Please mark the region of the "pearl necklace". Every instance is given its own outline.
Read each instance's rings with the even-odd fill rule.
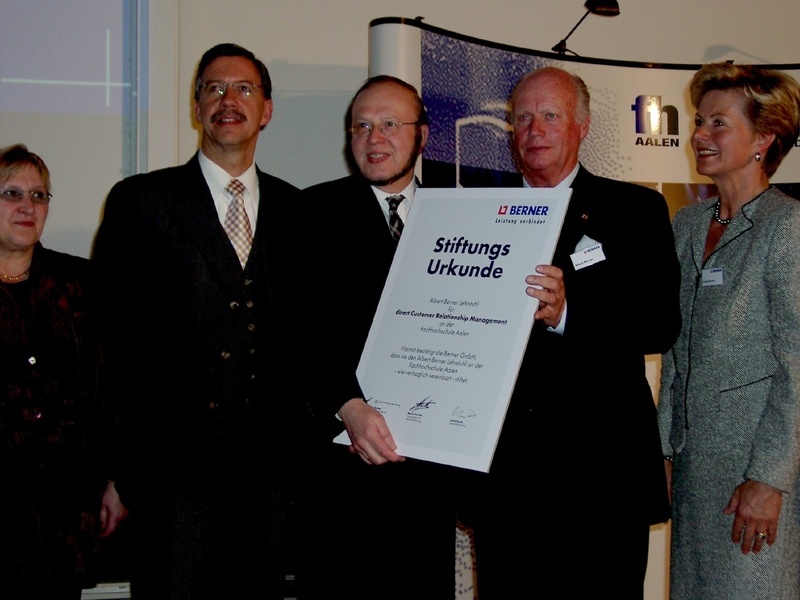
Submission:
[[[714,207],[714,213],[713,217],[715,221],[721,225],[726,225],[731,222],[733,217],[726,219],[720,219],[720,207],[721,209],[720,199],[718,199]],[[753,198],[745,204],[748,204],[758,199],[767,191],[772,187],[768,185],[768,187],[758,194]]]
[[[14,276],[10,275],[0,272],[0,277],[10,282],[16,282],[24,278],[28,275],[30,271],[30,266],[27,269],[18,275]]]
[[[718,223],[722,225],[726,225],[730,223],[733,217],[726,219],[720,219],[720,201],[718,200],[714,208],[714,220]]]

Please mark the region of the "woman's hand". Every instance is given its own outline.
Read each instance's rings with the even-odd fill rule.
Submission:
[[[723,512],[727,515],[735,514],[731,538],[734,543],[741,544],[742,553],[747,554],[751,551],[758,553],[765,542],[772,546],[777,536],[778,521],[782,502],[782,494],[780,490],[767,484],[752,480],[747,480],[735,489],[729,502]]]

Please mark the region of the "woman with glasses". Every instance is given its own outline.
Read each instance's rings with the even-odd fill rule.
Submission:
[[[3,481],[0,496],[0,598],[63,599],[79,600],[82,588],[91,586],[90,563],[97,535],[110,534],[124,514],[112,484],[101,478],[98,462],[104,447],[98,389],[101,352],[91,320],[87,296],[89,260],[45,249],[39,241],[47,218],[51,196],[49,171],[43,161],[20,143],[0,150],[0,475]]]

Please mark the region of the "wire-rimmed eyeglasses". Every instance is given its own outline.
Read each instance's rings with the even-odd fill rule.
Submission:
[[[226,82],[218,81],[208,81],[198,84],[198,91],[205,97],[221,97],[225,95],[227,89],[230,88],[240,99],[251,99],[254,95],[256,89],[262,85],[247,81]]]
[[[34,204],[45,205],[49,204],[52,194],[41,188],[37,188],[26,191],[17,187],[9,186],[0,188],[0,198],[10,203],[16,204],[22,202],[27,195]]]
[[[353,137],[359,137],[368,138],[372,133],[376,128],[383,136],[390,137],[396,135],[400,130],[401,126],[406,125],[420,125],[420,121],[412,122],[401,122],[393,120],[386,120],[376,124],[360,121],[352,124],[350,131]]]

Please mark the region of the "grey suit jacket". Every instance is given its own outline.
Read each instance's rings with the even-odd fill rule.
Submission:
[[[680,210],[674,220],[676,244],[681,264],[681,305],[683,320],[681,335],[672,350],[663,356],[659,406],[659,420],[664,454],[680,453],[684,450],[687,427],[703,432],[704,444],[715,446],[742,471],[735,476],[762,481],[783,490],[794,490],[800,459],[800,337],[800,203],[773,188],[743,207],[727,228],[712,255],[703,263],[704,246],[716,198]],[[704,271],[722,269],[721,285],[703,285]],[[708,439],[715,431],[724,431],[723,439]]]

